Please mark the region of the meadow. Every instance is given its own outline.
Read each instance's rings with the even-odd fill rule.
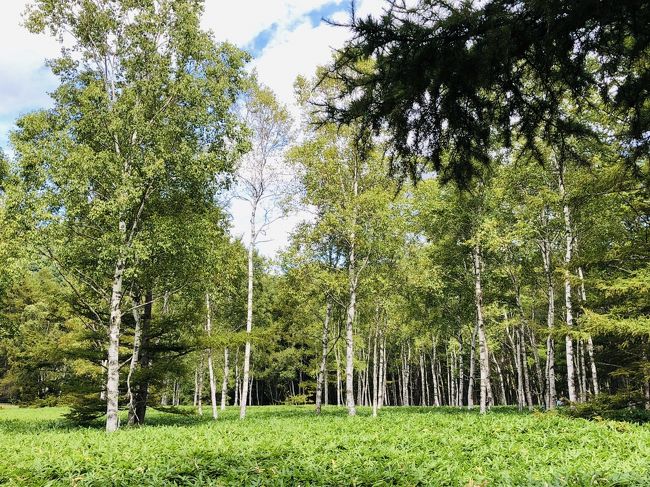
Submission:
[[[0,485],[90,485],[95,486],[122,485],[485,485],[650,485],[650,427],[610,421],[595,422],[546,413],[519,413],[511,409],[495,409],[486,415],[450,408],[384,408],[378,418],[371,418],[369,410],[361,408],[357,417],[349,418],[343,408],[327,407],[319,418],[313,414],[311,407],[251,407],[246,421],[239,421],[237,409],[227,409],[216,422],[205,416],[171,414],[151,411],[147,427],[124,428],[108,436],[101,426],[75,427],[62,418],[65,408],[22,408],[0,409]]]

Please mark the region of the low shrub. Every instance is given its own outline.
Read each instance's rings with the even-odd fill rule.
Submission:
[[[594,420],[609,420],[630,422],[640,424],[650,422],[650,410],[645,408],[645,401],[643,395],[635,391],[636,392],[623,392],[611,395],[609,394],[601,394],[587,402],[574,404],[572,408],[567,408],[563,409],[564,413],[572,417]]]
[[[295,395],[291,395],[286,398],[284,402],[285,405],[305,405],[310,403],[313,401],[310,401],[308,395],[304,394],[297,394]]]

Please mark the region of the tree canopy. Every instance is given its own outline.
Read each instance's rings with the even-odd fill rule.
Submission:
[[[592,125],[577,115],[583,107],[591,105],[596,94],[602,102],[602,109],[621,118],[620,135],[626,142],[621,154],[634,168],[636,159],[646,157],[650,139],[650,70],[648,62],[650,35],[650,6],[643,0],[582,0],[578,1],[546,0],[489,0],[484,2],[423,0],[414,1],[390,0],[380,17],[355,18],[354,14],[349,25],[352,35],[327,75],[340,80],[343,88],[336,101],[325,105],[326,116],[342,123],[360,119],[378,131],[386,128],[391,139],[395,170],[416,175],[425,160],[445,178],[464,183],[489,166],[494,139],[509,148],[514,131],[526,137],[528,148],[538,154],[537,137],[560,140],[572,136],[600,136]],[[373,60],[373,68],[359,68],[359,61]],[[577,108],[573,116],[565,110],[566,102]]]

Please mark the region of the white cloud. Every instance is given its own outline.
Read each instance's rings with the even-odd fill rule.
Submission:
[[[3,0],[0,18],[0,41],[2,45],[0,52],[0,119],[3,123],[0,127],[0,144],[4,144],[7,133],[12,127],[16,116],[37,108],[50,105],[50,99],[47,93],[56,86],[56,80],[49,70],[44,67],[45,60],[56,56],[59,52],[59,44],[48,35],[36,35],[29,32],[22,26],[22,14],[27,6],[25,0]]]
[[[344,43],[350,36],[350,32],[344,27],[337,27],[321,22],[318,26],[313,27],[309,18],[305,16],[294,21],[292,29],[279,29],[258,57],[251,63],[258,71],[260,80],[274,90],[280,99],[285,103],[290,104],[294,102],[293,84],[298,74],[309,78],[314,76],[317,66],[326,64],[332,60],[333,50],[342,47]],[[357,14],[364,16],[381,12],[382,6],[386,4],[386,0],[365,0],[357,3]],[[342,2],[340,7],[346,9],[333,14],[331,19],[342,24],[349,19],[348,2]]]
[[[332,60],[333,48],[340,47],[348,36],[348,32],[342,28],[335,27],[322,23],[317,27],[313,28],[309,21],[305,21],[292,31],[284,31],[278,34],[263,51],[261,55],[252,63],[259,75],[259,79],[273,90],[284,103],[291,104],[294,100],[293,84],[298,74],[309,78],[313,77],[317,66],[326,64]]]
[[[306,14],[332,2],[331,0],[228,0],[207,0],[205,4],[205,14],[202,22],[203,26],[214,31],[217,40],[228,40],[240,46],[244,46],[249,42],[260,32],[270,27],[275,23],[282,29],[290,26],[293,22]],[[343,4],[345,0],[333,0],[337,3]]]

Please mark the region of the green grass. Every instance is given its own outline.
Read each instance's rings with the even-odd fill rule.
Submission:
[[[75,428],[61,419],[64,409],[0,409],[0,485],[314,485],[650,485],[650,427],[611,422],[595,422],[542,413],[517,413],[511,410],[496,410],[483,417],[476,413],[443,408],[384,408],[379,418],[372,419],[363,407],[356,418],[348,418],[343,409],[327,408],[321,417],[314,416],[311,407],[251,407],[246,421],[238,421],[238,411],[229,408],[216,423],[205,417],[173,415],[151,412],[149,426],[123,430],[111,435],[105,434],[101,428]]]

